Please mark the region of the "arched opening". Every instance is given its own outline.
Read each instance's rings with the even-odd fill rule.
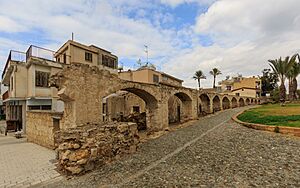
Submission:
[[[238,103],[236,98],[234,97],[233,96],[231,103],[232,101],[232,108],[234,108],[238,107]]]
[[[239,106],[241,107],[245,106],[245,103],[243,98],[240,98],[239,101]]]
[[[107,96],[102,99],[102,115],[103,121],[133,122],[138,124],[138,131],[145,130],[153,125],[155,122],[155,118],[154,114],[157,108],[157,101],[155,97],[146,91],[140,89],[134,88],[125,88]]]
[[[221,110],[221,106],[220,99],[218,96],[215,96],[213,99],[213,112],[216,112]]]
[[[251,104],[254,104],[254,99],[251,99]]]
[[[257,100],[255,98],[254,103],[257,104]]]
[[[210,108],[210,99],[207,94],[201,94],[200,96],[199,111],[199,115],[201,116],[205,116],[203,115],[209,114],[211,113]]]
[[[168,101],[168,116],[169,124],[174,124],[184,122],[190,119],[192,107],[192,99],[186,94],[182,92],[179,92],[170,97]]]
[[[248,97],[246,100],[246,105],[250,105],[250,99]]]
[[[228,98],[229,97],[223,97],[222,104],[223,110],[231,108],[230,107],[230,102]]]
[[[180,99],[174,95],[175,96],[171,96],[168,101],[168,118],[169,124],[172,124],[179,123],[181,119],[182,103]]]

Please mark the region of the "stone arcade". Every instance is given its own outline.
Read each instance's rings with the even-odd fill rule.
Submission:
[[[50,135],[54,135],[54,139],[50,138],[53,144],[52,148],[57,148],[59,165],[62,171],[73,174],[83,173],[93,169],[95,165],[102,164],[121,157],[122,155],[135,152],[139,141],[137,125],[134,123],[110,122],[106,122],[103,116],[103,98],[118,91],[126,91],[136,95],[145,101],[146,115],[146,131],[150,133],[167,129],[169,125],[169,100],[175,96],[180,100],[180,111],[179,109],[180,122],[196,119],[202,115],[210,114],[218,111],[250,104],[250,100],[254,104],[260,101],[253,99],[211,93],[204,93],[200,91],[180,86],[172,86],[164,84],[155,84],[139,83],[120,79],[115,75],[106,70],[100,70],[99,68],[81,64],[74,64],[65,66],[63,70],[51,77],[51,86],[58,88],[58,95],[64,103],[65,108],[62,116],[60,122],[56,122],[55,130],[61,130],[54,133],[54,127]],[[50,137],[39,135],[31,139],[31,131],[28,139],[34,142]]]
[[[251,104],[250,101],[254,104],[260,102],[256,99],[226,95],[222,95],[214,93],[203,93],[197,90],[183,87],[160,84],[148,84],[122,80],[105,70],[100,70],[96,67],[91,67],[87,65],[79,64],[65,66],[62,71],[51,77],[51,84],[59,89],[58,95],[65,105],[65,109],[63,117],[64,121],[64,125],[60,125],[62,129],[69,128],[73,128],[78,125],[90,123],[98,123],[103,121],[102,99],[107,96],[120,90],[130,92],[138,96],[146,102],[147,131],[157,131],[162,130],[168,127],[168,101],[172,96],[176,96],[181,100],[182,104],[181,119],[188,120],[197,119],[199,114],[209,114],[217,111]]]

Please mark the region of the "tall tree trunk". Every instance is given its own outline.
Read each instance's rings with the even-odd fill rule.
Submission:
[[[286,89],[283,81],[281,81],[280,90],[280,99],[281,105],[283,105],[286,99]]]
[[[198,89],[200,92],[200,79],[198,79]]]
[[[216,76],[214,76],[213,84],[213,88],[215,88],[215,82]]]
[[[296,100],[297,98],[297,84],[298,86],[297,79],[295,78],[293,78],[293,84],[292,82],[293,86],[293,99]]]
[[[288,96],[290,97],[288,97],[291,102],[294,98],[293,97],[293,90],[294,92],[293,85],[293,81],[290,77],[289,82],[289,95]]]

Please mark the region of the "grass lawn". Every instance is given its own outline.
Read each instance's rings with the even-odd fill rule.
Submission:
[[[238,116],[238,119],[245,122],[255,123],[269,125],[281,126],[300,127],[300,104],[287,104],[283,107],[282,107],[278,104],[274,104],[262,105],[261,107],[252,109],[246,111],[242,114]]]

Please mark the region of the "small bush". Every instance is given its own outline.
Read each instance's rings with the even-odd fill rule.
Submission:
[[[279,127],[277,125],[274,130],[275,133],[279,133],[280,131]]]

